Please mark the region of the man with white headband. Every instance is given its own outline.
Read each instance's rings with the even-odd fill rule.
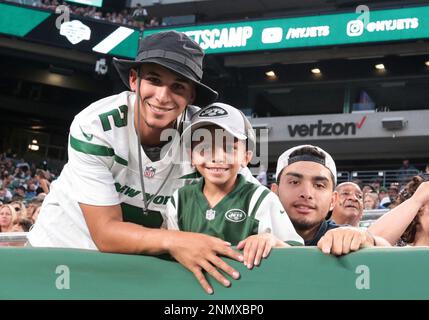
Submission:
[[[332,210],[338,195],[334,191],[337,180],[336,166],[332,157],[325,151],[319,147],[310,145],[300,145],[286,151],[278,158],[276,173],[276,183],[272,185],[272,189],[279,197],[297,232],[304,240],[307,246],[317,246],[326,254],[342,255],[366,247],[378,245],[390,245],[382,238],[373,236],[368,232],[357,228],[337,225],[331,220],[326,220],[329,211]]]

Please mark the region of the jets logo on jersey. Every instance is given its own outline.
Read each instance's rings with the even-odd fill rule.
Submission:
[[[201,112],[199,115],[200,118],[206,118],[215,117],[224,116],[228,115],[228,112],[224,109],[220,107],[216,106],[212,106],[214,107],[210,107]]]
[[[246,219],[247,215],[245,212],[239,209],[231,209],[225,213],[225,218],[230,221],[236,223],[244,221]]]
[[[147,166],[144,171],[144,176],[148,178],[153,178],[156,172],[156,168],[149,166]]]
[[[215,217],[216,211],[212,209],[208,209],[206,212],[206,219],[210,221],[214,219]]]

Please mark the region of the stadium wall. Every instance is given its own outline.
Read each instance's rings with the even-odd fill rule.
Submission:
[[[369,248],[339,258],[322,254],[317,248],[311,247],[302,248],[274,249],[268,259],[263,261],[260,267],[248,270],[240,263],[233,261],[229,263],[241,273],[241,279],[233,282],[231,288],[225,288],[211,280],[215,293],[211,296],[204,293],[191,273],[177,263],[169,260],[146,256],[113,254],[71,249],[17,248],[0,248],[0,273],[4,275],[0,292],[0,299],[129,299],[168,300],[172,299],[189,300],[233,299],[240,300],[254,299],[267,300],[304,299],[429,299],[429,279],[427,275],[429,264],[429,248]]]

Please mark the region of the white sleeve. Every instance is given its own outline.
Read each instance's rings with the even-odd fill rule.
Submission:
[[[261,185],[260,181],[253,176],[249,168],[247,167],[243,167],[239,170],[239,174],[243,175],[245,177],[246,181],[250,182],[254,184]]]
[[[258,233],[270,233],[282,241],[291,243],[292,244],[299,244],[303,245],[304,243],[303,239],[299,236],[291,222],[278,197],[273,192],[269,192],[258,207],[254,218],[259,221]]]
[[[102,206],[109,205],[115,205],[120,203],[119,195],[115,188],[113,176],[110,170],[113,164],[114,152],[111,146],[101,134],[97,134],[97,130],[91,124],[87,124],[85,128],[75,120],[72,124],[69,137],[68,153],[69,159],[67,165],[70,174],[68,176],[72,187],[70,196],[78,202],[91,205],[98,205]],[[91,135],[90,141],[84,136],[82,130],[85,130],[86,136]]]
[[[177,210],[178,206],[178,190],[176,190],[173,194],[173,195],[169,200],[167,203],[166,208],[164,219],[163,227],[167,229],[174,230],[179,230],[178,221],[178,214]]]

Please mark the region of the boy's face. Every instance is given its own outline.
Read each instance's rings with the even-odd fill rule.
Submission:
[[[246,166],[250,160],[251,156],[251,152],[246,150],[246,143],[235,138],[223,129],[214,125],[196,129],[193,134],[192,153],[192,163],[200,174],[204,177],[206,181],[218,186],[222,186],[235,179],[240,168]]]
[[[336,195],[333,191],[333,183],[329,169],[319,163],[307,161],[300,161],[291,164],[283,169],[281,175],[279,184],[273,184],[272,190],[278,195],[281,202],[294,226],[298,232],[302,231],[306,231],[316,227],[324,220],[329,210],[331,210],[336,199]]]

